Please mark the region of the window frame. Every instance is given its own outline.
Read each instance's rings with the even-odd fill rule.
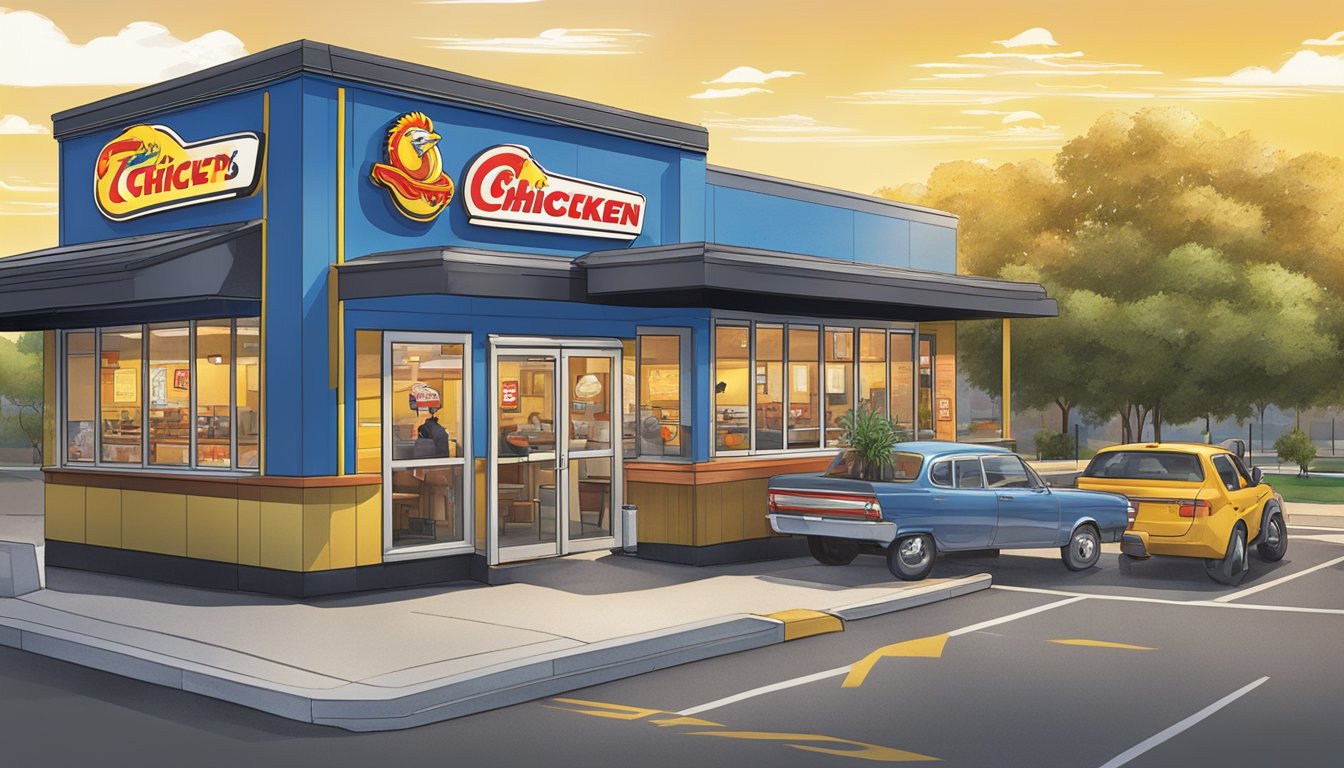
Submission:
[[[262,467],[240,468],[237,446],[237,341],[239,320],[256,320],[260,328],[260,317],[250,315],[243,317],[236,316],[88,326],[58,330],[56,336],[56,435],[59,459],[53,466],[83,471],[213,476],[259,476]],[[189,461],[186,465],[150,464],[149,432],[150,394],[149,371],[151,367],[149,335],[151,326],[186,322],[188,331],[190,394],[188,439]],[[108,462],[102,458],[102,338],[105,331],[121,328],[138,328],[140,333],[139,385],[141,400],[139,425],[141,441],[139,462]],[[198,323],[217,323],[228,321],[230,332],[230,467],[199,466],[197,452],[197,383],[196,336]],[[68,456],[68,425],[66,421],[69,392],[67,357],[68,351],[68,334],[91,333],[94,339],[93,372],[94,461],[71,461]],[[258,443],[264,441],[264,425],[259,430]]]
[[[709,330],[710,389],[706,408],[709,427],[708,444],[710,457],[773,457],[792,456],[805,457],[834,455],[838,446],[825,446],[826,333],[836,330],[851,332],[850,367],[848,390],[852,408],[858,402],[862,367],[860,358],[862,333],[878,331],[884,333],[886,346],[884,366],[886,396],[885,413],[891,417],[891,399],[895,381],[894,368],[890,347],[894,334],[910,339],[914,357],[909,384],[913,399],[911,407],[917,421],[919,372],[917,342],[919,335],[919,324],[877,320],[833,319],[814,317],[716,312],[711,315]],[[747,448],[739,450],[722,450],[717,447],[716,429],[717,405],[713,386],[718,379],[717,329],[721,326],[746,327],[749,343],[748,365],[749,389]],[[783,334],[784,407],[783,448],[759,450],[756,445],[757,419],[757,399],[754,378],[757,362],[756,338],[758,325],[782,328]],[[817,352],[815,360],[818,370],[817,386],[819,439],[816,447],[793,448],[789,446],[787,420],[791,404],[790,331],[794,328],[805,328],[817,331]],[[907,425],[912,439],[916,439],[916,424]]]
[[[694,454],[693,399],[695,377],[693,367],[692,328],[672,326],[636,326],[634,340],[634,364],[635,376],[634,393],[636,413],[634,455],[623,455],[623,461],[639,461],[681,463],[692,463]],[[682,437],[680,455],[645,455],[640,450],[639,428],[640,396],[642,382],[642,340],[643,336],[676,336],[679,340],[679,384],[678,429]]]

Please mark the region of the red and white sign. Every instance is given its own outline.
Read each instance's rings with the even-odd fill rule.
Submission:
[[[641,233],[646,209],[646,198],[639,193],[553,173],[544,169],[533,157],[528,148],[516,145],[500,145],[487,150],[477,157],[466,173],[464,203],[472,224],[476,225],[625,240],[633,240]]]
[[[519,399],[519,382],[516,380],[501,380],[500,385],[500,399],[501,409],[507,411],[517,410],[520,404]]]
[[[409,404],[411,409],[417,412],[421,409],[439,409],[442,405],[440,393],[433,388],[421,382],[417,382],[412,385],[409,395]]]

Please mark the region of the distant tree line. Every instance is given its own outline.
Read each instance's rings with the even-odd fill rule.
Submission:
[[[43,435],[43,354],[41,333],[24,333],[15,341],[0,337],[0,445],[31,448],[35,459],[40,460]]]
[[[1261,418],[1270,404],[1299,410],[1344,401],[1344,174],[1344,160],[1316,153],[1292,156],[1246,134],[1231,136],[1184,109],[1150,109],[1133,114],[1109,113],[1061,149],[1051,168],[1034,161],[991,167],[965,161],[937,166],[924,189],[880,190],[882,194],[959,214],[959,269],[963,273],[1042,283],[1060,303],[1059,318],[1013,321],[1013,403],[1015,407],[1058,410],[1063,433],[1076,413],[1103,421],[1117,415],[1126,441],[1139,439],[1147,424],[1161,440],[1162,425],[1187,423],[1202,418]],[[975,387],[997,394],[1001,387],[999,322],[962,323],[958,343],[966,353],[961,371]]]

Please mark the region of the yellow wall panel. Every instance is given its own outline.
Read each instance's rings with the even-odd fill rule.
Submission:
[[[243,565],[260,566],[260,524],[261,502],[257,500],[244,500],[240,499],[237,503],[238,507],[238,525],[237,562]]]
[[[180,556],[186,556],[186,495],[126,490],[122,494],[122,548]]]
[[[189,557],[233,563],[238,562],[238,545],[239,533],[238,504],[237,499],[189,496],[187,500],[187,553]]]
[[[693,494],[694,538],[691,543],[697,546],[702,546],[720,542],[722,506],[722,485],[703,485],[695,486]]]
[[[487,519],[488,513],[487,464],[486,459],[476,459],[473,463],[474,489],[474,529],[475,547],[477,552],[484,553],[487,547],[486,536],[488,525]]]
[[[86,544],[118,548],[122,546],[122,490],[90,487],[85,490],[86,520]]]
[[[81,486],[60,485],[48,483],[45,487],[45,538],[54,540],[83,543],[85,539],[85,488]]]
[[[330,488],[311,488],[303,490],[303,571],[328,570],[331,566],[331,521]]]
[[[357,505],[356,512],[356,564],[360,566],[382,564],[383,545],[382,541],[383,525],[383,516],[381,486],[358,486],[356,490]]]
[[[302,489],[276,488],[265,488],[262,493],[260,509],[260,531],[259,565],[263,567],[295,571],[303,571],[304,545],[304,501]]]
[[[740,541],[744,539],[745,491],[748,481],[738,481],[722,484],[723,489],[721,523],[720,542]]]
[[[352,486],[330,488],[330,568],[334,569],[355,567],[357,562],[357,487]]]
[[[742,534],[744,539],[762,538],[774,535],[770,527],[766,516],[768,512],[767,503],[767,495],[768,479],[756,479],[747,481],[744,485],[743,528]]]

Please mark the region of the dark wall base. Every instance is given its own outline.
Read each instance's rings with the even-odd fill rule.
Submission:
[[[699,547],[692,546],[642,542],[638,544],[638,557],[652,560],[699,566],[717,565],[808,556],[806,539],[795,537],[772,537]]]
[[[427,585],[471,579],[473,555],[457,555],[317,572],[295,572],[52,540],[46,540],[46,563],[51,566],[99,572],[195,587],[255,592],[301,598],[374,590]]]

